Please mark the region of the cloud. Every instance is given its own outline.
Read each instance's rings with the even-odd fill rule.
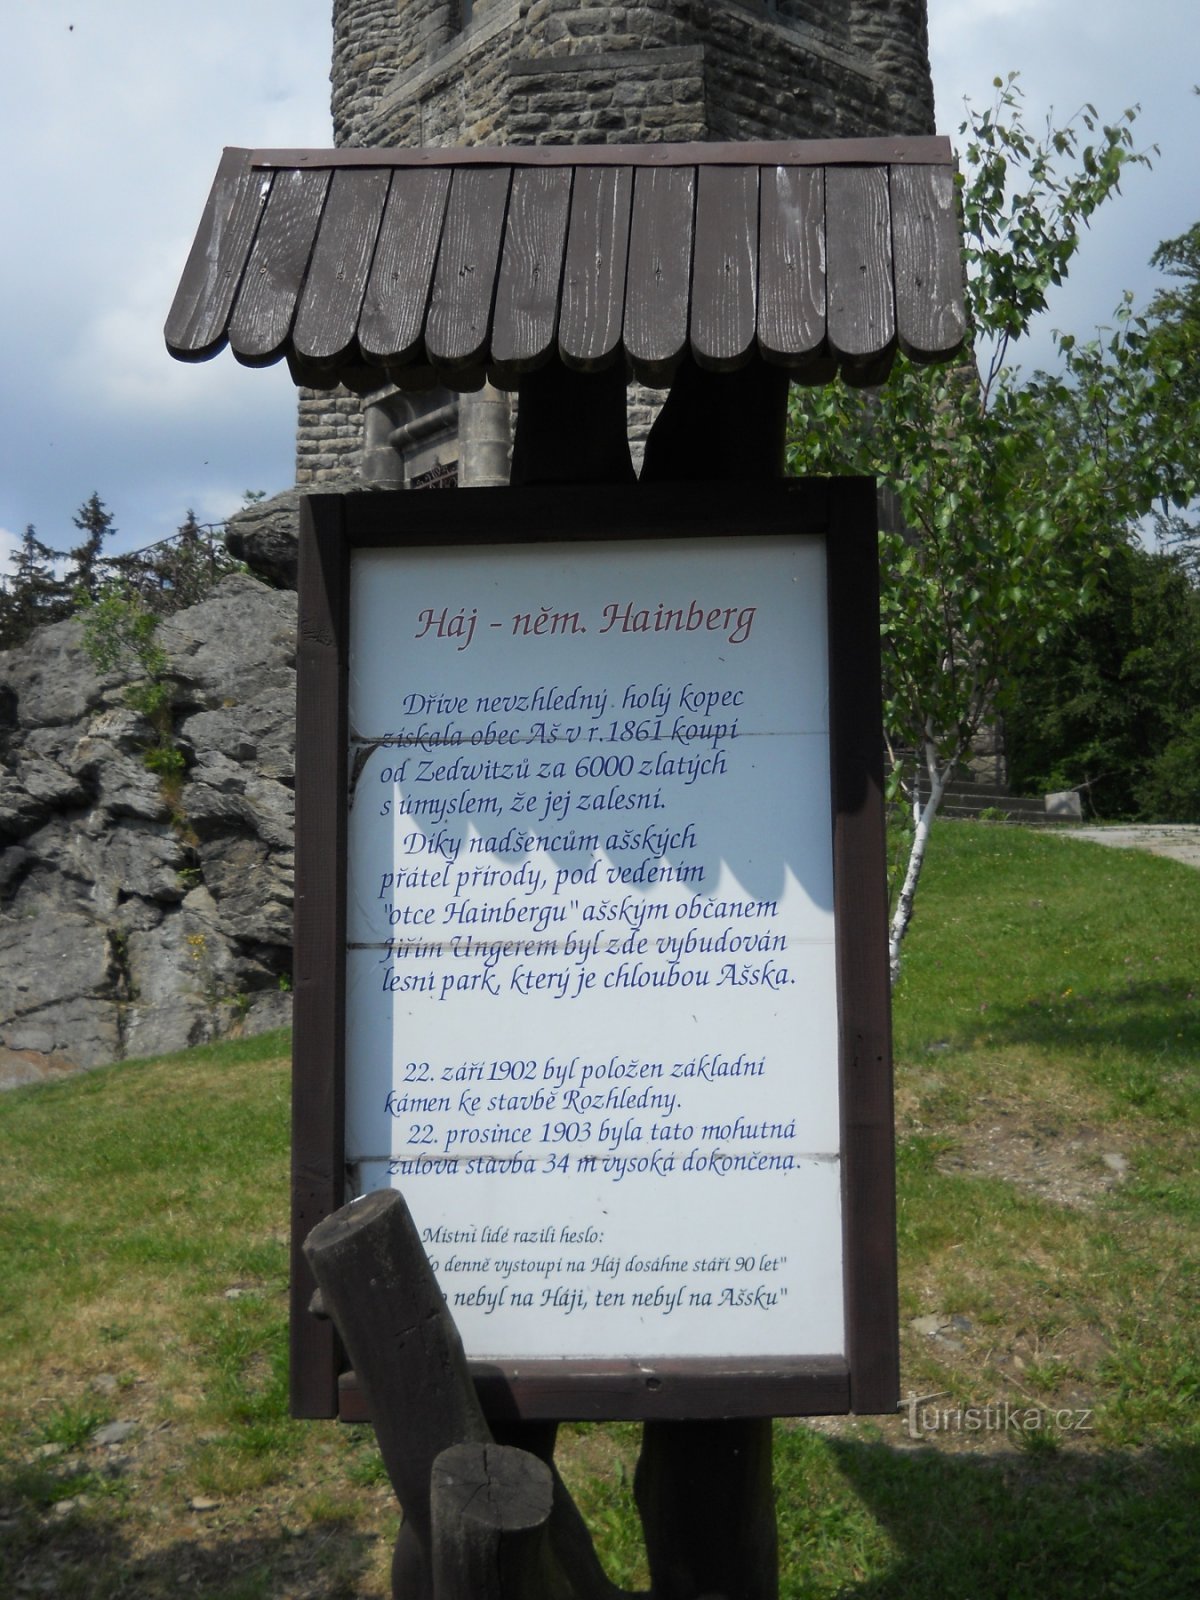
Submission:
[[[20,536],[0,526],[0,579],[5,579],[10,576],[12,568],[12,557],[20,547]]]
[[[956,134],[964,95],[979,109],[992,103],[994,78],[1018,71],[1027,127],[1037,134],[1050,118],[1059,127],[1085,104],[1094,104],[1102,121],[1113,122],[1128,106],[1142,105],[1132,129],[1137,148],[1161,147],[1151,171],[1141,167],[1126,174],[1121,193],[1095,215],[1065,285],[1051,292],[1049,311],[1019,359],[1025,368],[1050,361],[1049,327],[1060,327],[1085,338],[1110,320],[1126,288],[1144,305],[1160,281],[1147,263],[1157,241],[1182,233],[1197,219],[1193,155],[1200,132],[1200,101],[1191,92],[1196,64],[1177,42],[1195,34],[1195,0],[1141,0],[1138,29],[1130,31],[1120,10],[1082,0],[1060,0],[1055,6],[1018,0],[929,0],[929,36],[940,129]]]
[[[246,372],[226,356],[203,368],[179,365],[166,354],[161,330],[224,145],[328,145],[329,0],[207,0],[203,7],[152,0],[39,0],[6,18],[6,78],[0,120],[12,158],[4,171],[8,246],[0,255],[5,358],[0,370],[0,522],[17,528],[32,520],[50,544],[70,537],[70,515],[95,487],[117,512],[123,537],[140,544],[173,531],[189,504],[200,514],[218,515],[235,505],[245,487],[280,488],[291,481],[295,396],[285,372]]]

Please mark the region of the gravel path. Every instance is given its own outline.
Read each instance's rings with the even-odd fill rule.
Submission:
[[[1200,824],[1125,825],[1061,828],[1057,830],[1063,837],[1082,839],[1117,848],[1133,848],[1164,856],[1200,868]]]

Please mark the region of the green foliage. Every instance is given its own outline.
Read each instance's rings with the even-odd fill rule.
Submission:
[[[1033,658],[1014,668],[1004,688],[1005,735],[1011,781],[1025,791],[1082,788],[1091,811],[1099,817],[1187,821],[1200,820],[1200,617],[1200,594],[1177,557],[1122,545],[1113,552],[1087,605],[1055,632]]]
[[[59,1445],[66,1450],[76,1450],[82,1448],[97,1430],[112,1420],[111,1408],[85,1403],[57,1405],[47,1417],[41,1431],[45,1442]]]
[[[149,609],[141,595],[122,582],[103,585],[91,599],[82,599],[83,642],[86,652],[101,672],[120,670],[133,675],[125,691],[126,702],[149,722],[153,735],[142,756],[146,768],[175,785],[186,768],[185,757],[174,741],[171,686],[168,657],[157,637],[159,617]]]
[[[174,746],[158,744],[150,747],[144,754],[143,762],[147,769],[162,776],[170,776],[181,775],[186,769],[186,760],[181,750]]]
[[[1153,820],[1200,821],[1200,708],[1181,722],[1172,738],[1157,755],[1149,771],[1137,788],[1137,799],[1140,813]]]
[[[1147,160],[1132,145],[1132,109],[1108,126],[1088,106],[1075,122],[1036,139],[1023,124],[1020,92],[1013,77],[996,81],[997,101],[984,113],[968,109],[961,197],[971,358],[952,366],[920,366],[899,355],[887,385],[870,394],[840,386],[793,391],[788,466],[795,473],[854,473],[875,476],[891,509],[880,539],[886,737],[891,757],[891,798],[906,805],[915,831],[903,879],[894,881],[893,974],[897,970],[930,822],[943,788],[995,712],[1002,675],[1029,659],[1094,590],[1106,555],[1163,492],[1183,493],[1187,482],[1164,429],[1146,427],[1147,409],[1158,393],[1145,360],[1147,324],[1123,304],[1112,329],[1088,343],[1056,334],[1058,371],[1024,377],[1008,358],[1055,284],[1063,282],[1091,215],[1115,194],[1128,166]]]
[[[1182,459],[1194,461],[1200,449],[1200,221],[1182,236],[1161,243],[1151,262],[1177,281],[1154,296],[1148,309],[1147,357],[1154,371],[1159,401],[1154,423],[1171,431]],[[1194,576],[1200,579],[1200,524],[1194,503],[1187,504],[1187,495],[1195,493],[1195,485],[1184,482],[1155,510],[1156,533],[1163,546],[1177,549],[1188,563]]]
[[[982,113],[969,106],[958,133],[965,138],[965,175],[961,185],[968,309],[975,339],[998,339],[1002,345],[990,363],[989,378],[993,381],[1004,368],[1004,343],[1024,336],[1033,317],[1045,309],[1047,291],[1065,280],[1091,216],[1117,191],[1127,165],[1147,159],[1134,151],[1131,129],[1138,108],[1129,108],[1112,125],[1099,124],[1094,106],[1085,106],[1071,122],[1036,139],[1024,125],[1016,73],[993,81],[997,99]]]
[[[66,553],[52,548],[39,539],[32,524],[27,525],[19,546],[11,558],[11,572],[0,580],[0,650],[21,645],[35,629],[72,616],[79,604],[95,596],[100,584],[103,565],[101,553],[105,538],[112,532],[113,518],[95,492],[73,517],[74,525],[86,534],[84,541]],[[69,558],[72,563],[62,575],[61,564]]]
[[[91,604],[83,608],[84,647],[96,667],[103,672],[132,667],[148,684],[159,684],[167,670],[167,656],[156,638],[158,619],[146,606],[138,593],[126,585],[117,583],[106,586]],[[138,706],[148,712],[149,707]]]

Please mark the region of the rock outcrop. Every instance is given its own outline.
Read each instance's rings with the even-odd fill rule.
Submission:
[[[289,1020],[292,874],[295,594],[237,574],[223,580],[205,601],[160,623],[157,637],[168,657],[175,745],[184,757],[183,781],[165,782],[143,762],[153,731],[127,701],[121,674],[100,674],[84,649],[82,625],[72,620],[40,630],[20,649],[0,656],[0,1084],[183,1047],[236,1031],[261,1031]]]

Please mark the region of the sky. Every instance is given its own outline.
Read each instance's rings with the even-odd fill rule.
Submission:
[[[172,533],[191,509],[201,522],[219,520],[241,505],[246,490],[274,493],[292,483],[295,400],[287,368],[242,369],[227,351],[204,365],[178,363],[165,352],[161,330],[223,147],[327,146],[331,0],[1,0],[7,60],[0,126],[7,157],[0,186],[5,245],[0,251],[0,572],[27,523],[54,549],[79,542],[71,517],[95,490],[116,518],[114,550],[140,547]],[[1192,155],[1200,140],[1197,0],[1143,0],[1134,14],[1110,0],[928,0],[938,129],[956,138],[964,98],[987,105],[995,76],[1019,71],[1030,128],[1041,128],[1052,110],[1058,124],[1091,101],[1106,122],[1140,102],[1134,135],[1139,148],[1161,147],[1152,170],[1130,173],[1124,195],[1099,215],[1064,288],[1056,292],[1045,321],[1083,336],[1108,320],[1126,287],[1144,304],[1160,281],[1147,265],[1156,242],[1183,233],[1200,215]],[[1049,359],[1046,334],[1030,342],[1029,365]]]

